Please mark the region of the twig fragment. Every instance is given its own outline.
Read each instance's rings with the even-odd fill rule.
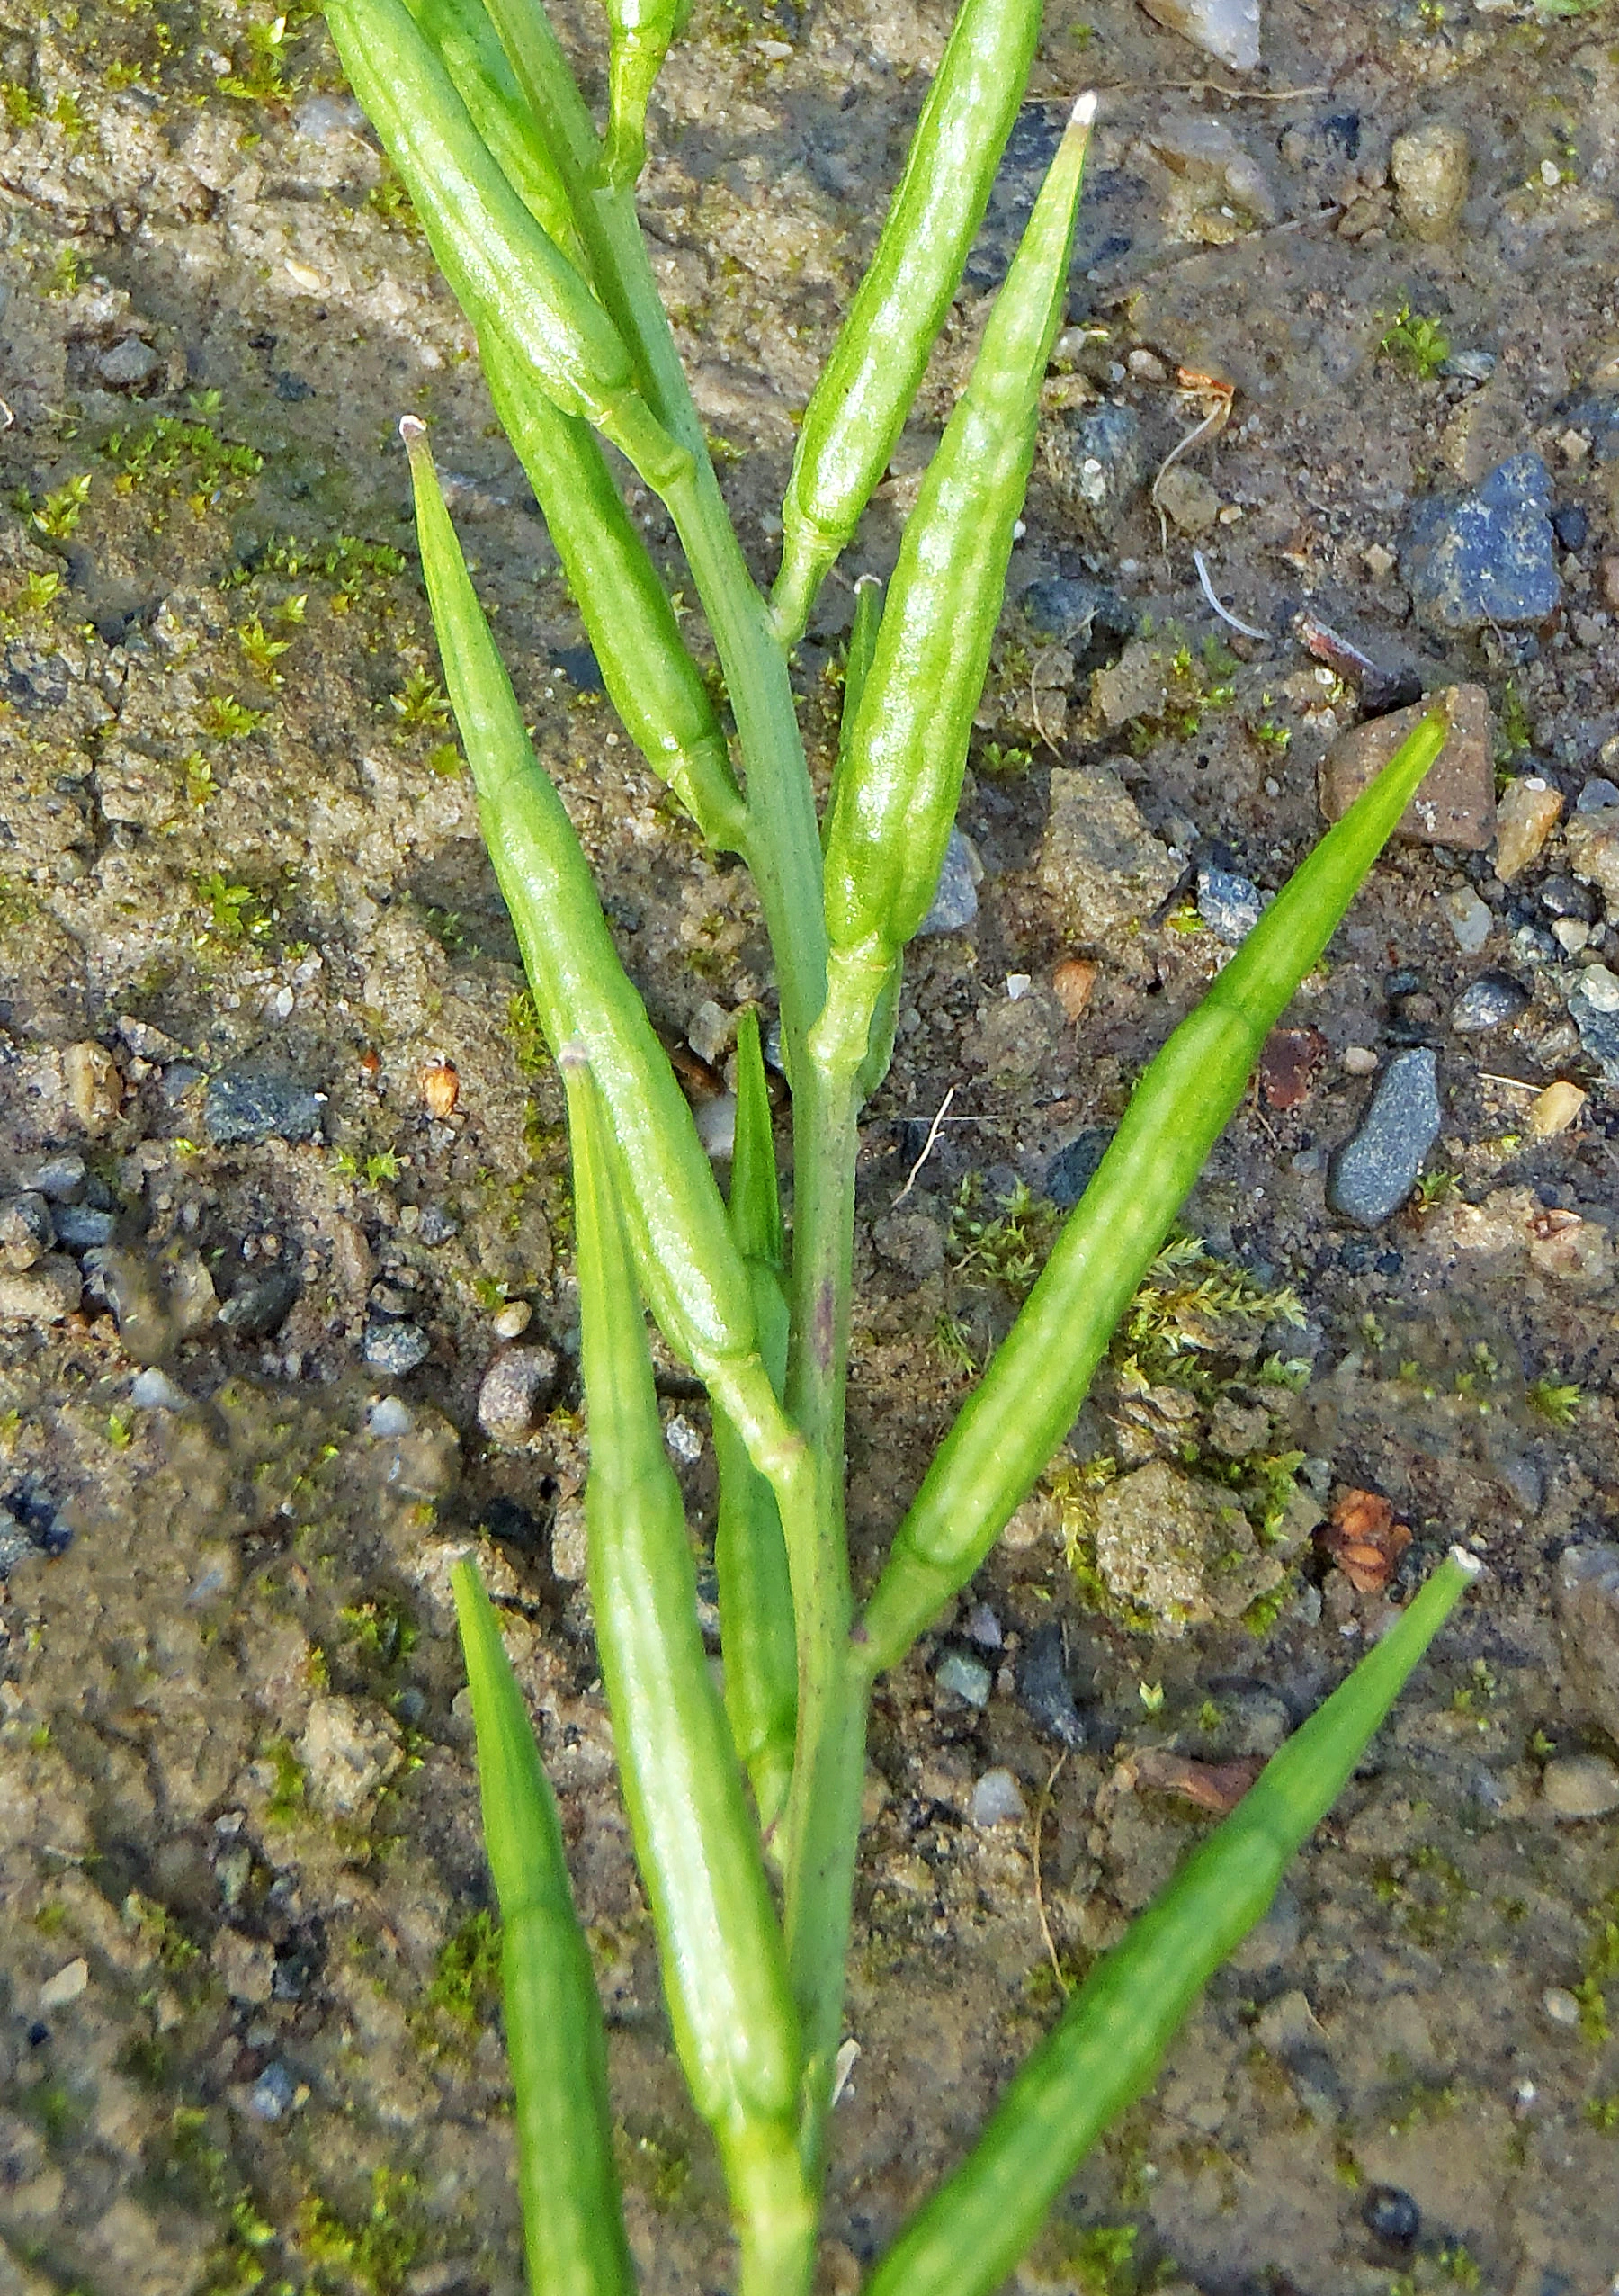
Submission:
[[[1215,593],[1201,551],[1194,547],[1192,553],[1194,565],[1205,599],[1217,615],[1239,633],[1263,642],[1268,638],[1269,633],[1247,623],[1223,605]]]
[[[895,1199],[896,1207],[909,1195],[922,1169],[931,1154],[955,1097],[957,1087],[953,1085],[948,1090],[932,1122],[922,1150],[910,1170],[906,1180]]]

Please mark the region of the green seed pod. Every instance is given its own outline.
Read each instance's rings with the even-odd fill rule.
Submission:
[[[666,434],[639,394],[630,351],[579,273],[537,223],[484,144],[448,73],[401,0],[331,0],[326,17],[350,81],[406,185],[440,265],[473,326],[495,330],[523,359],[540,386],[564,412],[584,417],[621,449],[651,486],[667,486],[689,470],[689,457]]]
[[[925,106],[874,256],[804,416],[783,509],[783,560],[772,602],[785,642],[801,637],[820,582],[845,543],[889,462],[983,217],[1006,139],[1015,119],[1040,31],[1041,0],[965,0]]]
[[[587,1065],[571,1050],[562,1055],[573,1153],[583,1369],[591,1457],[586,1500],[592,1604],[626,1808],[658,1941],[675,2042],[699,2111],[714,2130],[728,2163],[794,2159],[801,2052],[785,1956],[729,1732],[698,1628],[694,1573],[679,1486],[667,1458],[640,1305],[619,1208],[606,1127]]]
[[[529,478],[586,625],[607,691],[625,727],[654,771],[675,790],[709,842],[718,849],[737,849],[745,833],[745,807],[729,765],[727,744],[706,687],[680,633],[666,589],[627,511],[600,446],[587,426],[524,386],[521,370],[496,336],[479,337],[493,405]]]
[[[864,995],[921,923],[936,891],[1004,588],[1006,570],[1033,460],[1042,384],[1065,302],[1070,247],[1095,98],[1087,94],[1076,107],[988,325],[973,370],[930,465],[906,532],[839,776],[825,847],[826,914],[833,959],[832,1006],[843,1000],[838,971]]]
[[[537,223],[582,276],[588,276],[589,265],[564,181],[549,152],[481,0],[405,0],[405,4],[451,77],[484,144]]]
[[[645,117],[648,99],[667,49],[688,19],[693,0],[605,0],[610,30],[609,112],[606,164],[609,181],[617,188],[630,188],[639,175],[645,157]]]
[[[634,2283],[614,2166],[604,2039],[594,1969],[574,1907],[556,1807],[492,1607],[474,1564],[463,1556],[451,1572],[473,1708],[486,1847],[501,1912],[506,2040],[513,2073],[515,2121],[530,2288],[533,2296],[632,2296]]]

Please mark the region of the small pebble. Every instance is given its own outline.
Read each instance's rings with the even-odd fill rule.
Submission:
[[[986,1828],[1002,1823],[1019,1823],[1028,1816],[1024,1794],[1012,1772],[1005,1768],[994,1768],[983,1773],[975,1782],[970,1806],[971,1821],[976,1825]]]
[[[1538,904],[1555,918],[1592,923],[1597,916],[1597,900],[1588,886],[1568,875],[1555,874],[1545,879],[1538,888]]]
[[[1039,1628],[1025,1644],[1017,1664],[1015,1681],[1018,1698],[1025,1711],[1040,1730],[1066,1747],[1078,1748],[1085,1743],[1085,1729],[1068,1680],[1060,1624],[1051,1621]]]
[[[688,1466],[694,1465],[702,1455],[703,1440],[701,1431],[684,1413],[677,1413],[671,1417],[665,1429],[665,1439],[671,1455],[681,1463]]]
[[[23,1189],[36,1191],[56,1204],[75,1200],[83,1191],[86,1177],[86,1167],[83,1156],[72,1152],[53,1153],[28,1167],[19,1176]]]
[[[292,1142],[314,1137],[319,1127],[323,1106],[321,1099],[297,1081],[282,1075],[243,1067],[219,1072],[209,1082],[204,1099],[204,1118],[213,1144],[255,1144],[273,1136]]]
[[[737,1108],[736,1096],[728,1092],[702,1100],[693,1111],[699,1141],[711,1160],[720,1161],[729,1159],[734,1151]]]
[[[1573,1821],[1604,1817],[1619,1808],[1619,1765],[1602,1754],[1563,1756],[1548,1762],[1543,1775],[1542,1789],[1544,1800],[1557,1816]]]
[[[1552,937],[1567,955],[1577,955],[1584,950],[1590,939],[1591,927],[1584,920],[1574,918],[1560,918],[1551,927]]]
[[[415,1423],[412,1413],[399,1397],[389,1395],[380,1398],[370,1407],[367,1416],[367,1431],[374,1437],[387,1439],[402,1437],[411,1432]]]
[[[532,1309],[530,1303],[517,1299],[504,1305],[493,1318],[492,1327],[496,1336],[504,1341],[514,1340],[522,1334],[532,1320]]]
[[[1619,787],[1605,777],[1594,777],[1584,785],[1576,801],[1575,811],[1579,813],[1588,813],[1619,806]]]
[[[1033,985],[1032,975],[1023,973],[1006,974],[1005,982],[1008,1001],[1019,1001],[1026,996]]]
[[[1579,986],[1585,999],[1597,1012],[1606,1013],[1619,1011],[1619,978],[1605,964],[1594,963],[1582,969]]]
[[[419,1367],[431,1353],[431,1341],[418,1325],[407,1321],[375,1321],[367,1325],[362,1346],[363,1359],[369,1367],[391,1377],[403,1377]]]
[[[1498,973],[1486,973],[1471,982],[1452,1008],[1450,1018],[1452,1027],[1459,1033],[1480,1033],[1501,1027],[1519,1018],[1531,1003],[1531,992],[1510,976]]]
[[[1513,883],[1541,852],[1561,814],[1562,795],[1537,775],[1510,781],[1497,803],[1497,856],[1494,865],[1495,875],[1503,883]]]
[[[1362,2220],[1373,2237],[1390,2246],[1407,2249],[1414,2247],[1421,2229],[1420,2211],[1409,2193],[1398,2187],[1379,2184],[1369,2188],[1362,2201]]]
[[[131,1385],[130,1400],[138,1408],[176,1413],[189,1408],[190,1399],[168,1375],[158,1367],[149,1367],[138,1373]]]
[[[68,1099],[77,1122],[87,1131],[97,1135],[108,1130],[122,1109],[123,1079],[112,1053],[93,1039],[68,1045],[62,1055],[63,1079]]]
[[[1070,957],[1057,964],[1052,975],[1052,989],[1067,1018],[1071,1022],[1078,1021],[1091,1000],[1098,973],[1098,966],[1090,960]]]
[[[940,1690],[952,1694],[971,1707],[980,1709],[988,1705],[993,1686],[993,1673],[987,1664],[954,1649],[946,1652],[935,1669],[935,1681]]]
[[[1327,1192],[1329,1206],[1340,1216],[1365,1228],[1379,1225],[1404,1204],[1415,1188],[1423,1161],[1441,1129],[1436,1055],[1431,1047],[1418,1046],[1394,1054],[1382,1072],[1355,1135],[1336,1152],[1330,1168]]]
[[[72,1204],[58,1206],[53,1216],[57,1240],[67,1251],[86,1251],[109,1243],[116,1231],[116,1215],[112,1212],[82,1205]]]
[[[58,1237],[45,1197],[34,1190],[0,1203],[0,1267],[19,1272],[30,1268],[52,1249]]]
[[[1545,1989],[1542,1996],[1543,2010],[1549,2021],[1557,2025],[1569,2028],[1577,2027],[1580,2020],[1580,2005],[1575,1995],[1565,1988],[1552,1987]]]
[[[40,1987],[39,2000],[40,2007],[49,2013],[59,2010],[82,1996],[87,1988],[89,1978],[87,1961],[80,1956],[66,1964]]]
[[[458,1223],[439,1205],[430,1204],[422,1207],[417,1230],[418,1240],[430,1248],[436,1248],[452,1240],[459,1232]]]
[[[975,1605],[968,1615],[962,1629],[967,1638],[981,1648],[994,1650],[1002,1649],[1004,1638],[997,1617],[988,1604],[981,1602]]]
[[[299,1297],[300,1287],[298,1276],[291,1270],[277,1269],[247,1280],[219,1309],[219,1322],[243,1340],[268,1337],[280,1329]]]
[[[1379,1065],[1379,1056],[1373,1048],[1357,1045],[1352,1045],[1345,1048],[1342,1057],[1342,1067],[1350,1075],[1368,1075],[1373,1073]]]
[[[505,1348],[490,1362],[480,1385],[477,1410],[479,1423],[496,1442],[521,1444],[532,1433],[542,1409],[554,1389],[559,1360],[551,1349],[539,1344]]]
[[[270,2123],[279,2121],[291,2109],[296,2094],[296,2084],[285,2066],[275,2060],[266,2067],[247,2094],[248,2108],[259,2121]]]
[[[1475,955],[1481,951],[1493,927],[1493,913],[1471,886],[1463,886],[1447,894],[1440,906],[1459,946],[1464,954]]]
[[[1588,1096],[1579,1086],[1560,1079],[1545,1088],[1532,1103],[1527,1126],[1534,1136],[1543,1138],[1552,1136],[1568,1129],[1579,1117],[1585,1106]]]
[[[985,872],[971,840],[957,828],[952,828],[934,900],[917,931],[917,937],[935,937],[964,929],[975,920],[979,907],[978,886]]]
[[[444,1060],[427,1064],[420,1070],[418,1081],[424,1101],[429,1115],[434,1120],[444,1120],[454,1111],[459,1099],[460,1084],[459,1073],[453,1064]]]
[[[1197,909],[1203,922],[1219,938],[1232,946],[1239,944],[1259,921],[1261,904],[1258,890],[1246,878],[1220,868],[1204,868],[1198,871]]]
[[[1097,1170],[1114,1136],[1111,1127],[1093,1126],[1086,1129],[1053,1156],[1047,1169],[1042,1190],[1058,1210],[1069,1210],[1078,1203]]]
[[[686,1031],[687,1043],[697,1057],[711,1067],[720,1068],[735,1040],[738,1017],[712,1000],[705,1000],[697,1009]]]

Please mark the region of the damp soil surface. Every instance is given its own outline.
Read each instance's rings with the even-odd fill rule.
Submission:
[[[1065,2196],[1020,2287],[1125,2296],[1170,2282],[1207,2292],[1598,2296],[1619,2272],[1619,1626],[1598,1595],[1557,1618],[1570,1551],[1603,1545],[1619,1510],[1619,1109],[1593,971],[1619,926],[1571,830],[1619,742],[1619,50],[1606,10],[1354,1],[1267,6],[1263,65],[1240,79],[1123,0],[1053,0],[1028,102],[967,282],[893,465],[796,659],[818,775],[825,776],[850,579],[891,565],[904,516],[1069,101],[1105,89],[1069,316],[961,815],[981,869],[974,915],[912,952],[893,1070],[866,1113],[850,1469],[857,1575],[869,1582],[949,1415],[1016,1305],[1135,1077],[1319,831],[1318,767],[1382,689],[1481,686],[1489,709],[1483,791],[1454,845],[1396,844],[1287,1017],[1293,1033],[1227,1130],[1164,1265],[1040,1490],[966,1596],[879,1693],[846,2029],[859,2047],[836,2116],[826,2286],[851,2290],[917,2198],[960,2152],[1065,1987],[1445,1547],[1463,1538],[1488,1565],[1280,1898]],[[196,2296],[318,2286],[380,2296],[516,2292],[509,2095],[496,2015],[496,1954],[448,1600],[451,1559],[474,1546],[542,1732],[608,2021],[632,2243],[649,2290],[726,2284],[730,2260],[714,2165],[668,2054],[652,1942],[614,1784],[577,1547],[583,1449],[559,1092],[479,843],[413,559],[396,424],[429,421],[453,508],[542,755],[596,867],[609,919],[699,1098],[724,1090],[725,1016],[774,1000],[758,912],[743,874],[705,855],[599,690],[577,612],[495,424],[461,319],[343,84],[318,19],[266,0],[0,9],[0,2292]],[[868,254],[948,22],[943,7],[701,1],[656,104],[642,213],[745,549],[762,580],[795,424]],[[1419,589],[1412,515],[1536,457],[1540,605],[1465,625]],[[1435,1054],[1440,1128],[1403,1207],[1357,1225],[1332,1177],[1392,1055]],[[1107,764],[1104,790],[1168,893],[1108,903],[1105,857],[1084,878],[1047,838],[1061,776]],[[1227,1556],[1112,1575],[1140,1501],[1241,1512],[1239,1600]],[[704,1404],[672,1360],[660,1366],[672,1448],[706,1554],[714,1487]],[[485,1375],[503,1348],[545,1346],[536,1425],[497,1440],[479,1423]],[[1489,784],[1544,785],[1562,821],[1506,882]],[[1352,638],[1380,676],[1307,651],[1301,614]],[[658,506],[632,496],[653,552],[684,587]],[[582,11],[563,26],[594,94],[600,45]],[[1231,391],[1153,506],[1157,466]]]

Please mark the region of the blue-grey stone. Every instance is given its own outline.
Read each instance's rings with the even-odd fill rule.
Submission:
[[[1570,419],[1571,427],[1591,433],[1594,456],[1599,463],[1619,460],[1619,396],[1606,393],[1584,402],[1577,408]]]
[[[1515,961],[1528,967],[1537,967],[1559,962],[1561,953],[1552,935],[1536,924],[1527,922],[1518,925],[1512,935],[1511,948]]]
[[[1015,1682],[1019,1701],[1038,1728],[1063,1745],[1077,1748],[1085,1743],[1085,1729],[1068,1678],[1060,1623],[1051,1619],[1038,1628],[1024,1646],[1016,1668]]]
[[[993,1686],[993,1674],[987,1664],[952,1648],[940,1660],[935,1670],[935,1681],[940,1689],[950,1692],[970,1706],[979,1709],[988,1705]]]
[[[1145,462],[1138,418],[1130,408],[1108,401],[1055,426],[1050,438],[1057,484],[1074,505],[1087,512],[1100,534],[1111,534],[1133,501],[1145,479]]]
[[[217,1145],[261,1142],[273,1136],[293,1142],[314,1137],[319,1128],[323,1107],[322,1099],[297,1080],[284,1074],[245,1067],[234,1067],[219,1072],[209,1082],[204,1101],[204,1117],[211,1140]]]
[[[367,1324],[362,1349],[364,1360],[370,1368],[390,1377],[402,1377],[419,1367],[431,1352],[431,1341],[418,1325],[406,1321],[379,1320]]]
[[[0,1583],[4,1582],[20,1561],[37,1551],[36,1543],[26,1527],[6,1508],[0,1507]]]
[[[248,2094],[248,2107],[258,2120],[272,2123],[280,2121],[291,2107],[296,2094],[296,2085],[286,2067],[278,2060],[265,2067]]]
[[[1619,804],[1619,787],[1604,776],[1589,779],[1583,786],[1575,802],[1575,812],[1582,813],[1598,812]]]
[[[117,1221],[113,1213],[81,1205],[67,1205],[58,1206],[54,1218],[57,1241],[65,1249],[75,1251],[88,1250],[111,1242]]]
[[[1531,1002],[1531,991],[1507,974],[1489,971],[1473,981],[1454,1003],[1450,1017],[1452,1028],[1462,1033],[1480,1033],[1501,1027],[1519,1018]]]
[[[1033,582],[1023,593],[1021,604],[1024,615],[1036,633],[1052,641],[1080,650],[1096,635],[1125,640],[1135,634],[1138,618],[1120,594],[1099,584],[1078,578],[1054,577]]]
[[[1557,874],[1546,879],[1538,889],[1538,899],[1541,906],[1555,918],[1575,919],[1588,923],[1595,922],[1597,915],[1597,900],[1590,887],[1568,875]]]
[[[279,1329],[298,1298],[300,1287],[297,1275],[289,1269],[278,1268],[250,1278],[219,1310],[219,1321],[242,1339],[265,1338]]]
[[[130,1401],[139,1408],[181,1413],[188,1407],[190,1399],[168,1375],[158,1367],[148,1367],[139,1373],[131,1384]]]
[[[460,1232],[459,1223],[439,1205],[430,1204],[423,1207],[417,1231],[418,1239],[427,1247],[437,1247],[450,1241]]]
[[[1114,1137],[1113,1129],[1102,1126],[1088,1127],[1055,1153],[1045,1172],[1044,1193],[1060,1210],[1067,1211],[1078,1202],[1096,1173]]]
[[[1597,1063],[1605,1081],[1619,1085],[1619,1013],[1605,1010],[1593,1004],[1580,985],[1568,998],[1568,1010],[1579,1032],[1583,1050]]]
[[[917,937],[935,937],[963,929],[973,922],[978,913],[977,874],[971,846],[959,829],[952,827],[938,884],[931,908],[917,929]]]
[[[1550,516],[1551,480],[1544,461],[1535,454],[1520,454],[1501,464],[1471,494],[1427,498],[1416,506],[1401,560],[1419,621],[1438,632],[1455,632],[1540,625],[1552,617],[1561,599],[1555,537]]]
[[[1436,1054],[1431,1046],[1417,1046],[1395,1054],[1382,1072],[1355,1134],[1334,1153],[1326,1193],[1330,1208],[1341,1217],[1369,1229],[1381,1224],[1404,1205],[1415,1186],[1425,1157],[1441,1128]]]
[[[35,1191],[58,1205],[76,1198],[84,1190],[87,1170],[83,1156],[74,1152],[54,1152],[24,1167],[18,1179],[22,1189]]]
[[[1261,907],[1260,893],[1249,880],[1219,867],[1208,867],[1198,871],[1197,909],[1202,920],[1217,937],[1232,946],[1239,944],[1259,920]]]

